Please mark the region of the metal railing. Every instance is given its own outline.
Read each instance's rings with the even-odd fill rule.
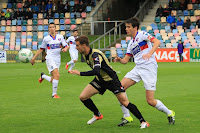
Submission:
[[[104,49],[108,49],[105,47],[110,47],[112,43],[116,43],[117,40],[121,40],[122,36],[121,31],[121,27],[127,20],[122,22],[121,23],[114,27],[110,30],[105,33],[98,38],[89,44],[91,45],[89,46],[93,45],[93,49],[95,47],[95,48],[103,50]],[[148,14],[148,10],[153,6],[154,2],[154,0],[146,0],[135,15],[133,16],[136,17],[141,21],[139,22],[141,22],[146,14]],[[109,44],[107,46],[105,43],[105,37],[108,36],[109,40]],[[102,49],[101,44],[101,40],[104,40],[103,45],[104,46]],[[113,35],[113,42],[111,42],[111,39]],[[98,45],[98,47],[96,47],[95,46],[96,42]],[[132,19],[131,17],[130,19]]]

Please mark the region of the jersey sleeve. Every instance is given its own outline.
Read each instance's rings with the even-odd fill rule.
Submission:
[[[93,69],[96,65],[97,66],[101,67],[101,63],[103,59],[102,58],[98,53],[94,53],[92,56],[93,60],[94,60],[94,64]]]
[[[133,57],[131,46],[131,42],[130,44],[131,41],[130,41],[127,48],[127,52],[126,55]]]
[[[46,49],[47,47],[46,39],[44,38],[40,47],[40,49]]]
[[[143,31],[142,36],[143,40],[152,42],[152,40],[156,37],[154,37],[150,34],[148,33]]]
[[[63,47],[67,47],[68,45],[65,40],[63,36],[61,38],[61,42]]]
[[[66,41],[67,45],[70,41],[70,37],[68,37],[68,39]]]

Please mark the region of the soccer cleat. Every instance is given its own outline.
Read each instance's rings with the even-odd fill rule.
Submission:
[[[51,97],[53,98],[61,98],[59,96],[55,94],[55,95]]]
[[[124,126],[126,124],[133,122],[133,118],[131,116],[129,117],[122,118],[122,121],[117,125],[120,126]]]
[[[39,79],[39,83],[41,83],[43,80],[42,75],[44,75],[43,71],[42,73],[41,71],[41,75]]]
[[[68,73],[71,73],[71,71],[68,71]]]
[[[66,66],[65,67],[67,71],[69,65],[66,63]]]
[[[175,124],[175,112],[172,110],[171,109],[172,114],[168,115],[169,124],[171,125]]]
[[[87,123],[88,125],[89,123],[89,125],[93,123],[97,120],[99,120],[103,118],[103,117],[102,113],[101,116],[99,116],[93,115],[93,119],[92,117]]]
[[[147,122],[142,122],[140,125],[140,129],[143,129],[149,127],[149,123],[146,121]]]

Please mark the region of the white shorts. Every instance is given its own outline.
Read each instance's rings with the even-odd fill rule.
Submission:
[[[78,52],[70,52],[70,54],[71,60],[75,60],[78,61]]]
[[[137,65],[129,72],[124,76],[127,78],[133,80],[137,83],[138,82],[142,80],[144,83],[144,88],[147,90],[156,90],[157,74],[157,65],[153,64],[149,64],[147,65],[143,65],[137,66]]]
[[[61,65],[60,60],[56,61],[51,59],[47,59],[46,62],[47,67],[49,71],[49,73],[50,75],[52,71],[56,68],[58,68],[59,71],[60,63]]]

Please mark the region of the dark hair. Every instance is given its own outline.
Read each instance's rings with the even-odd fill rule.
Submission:
[[[138,18],[137,17],[133,17],[133,18],[127,20],[125,23],[127,23],[131,24],[133,28],[136,27],[137,27],[138,30],[139,28],[140,23]]]
[[[78,33],[78,30],[74,30],[73,32],[77,31]]]
[[[50,23],[49,24],[49,25],[52,24],[56,25],[54,24],[56,23],[52,22]]]
[[[81,45],[86,44],[84,45],[89,46],[89,42],[88,37],[84,36],[81,36],[79,37],[75,40],[76,42],[79,41]]]

